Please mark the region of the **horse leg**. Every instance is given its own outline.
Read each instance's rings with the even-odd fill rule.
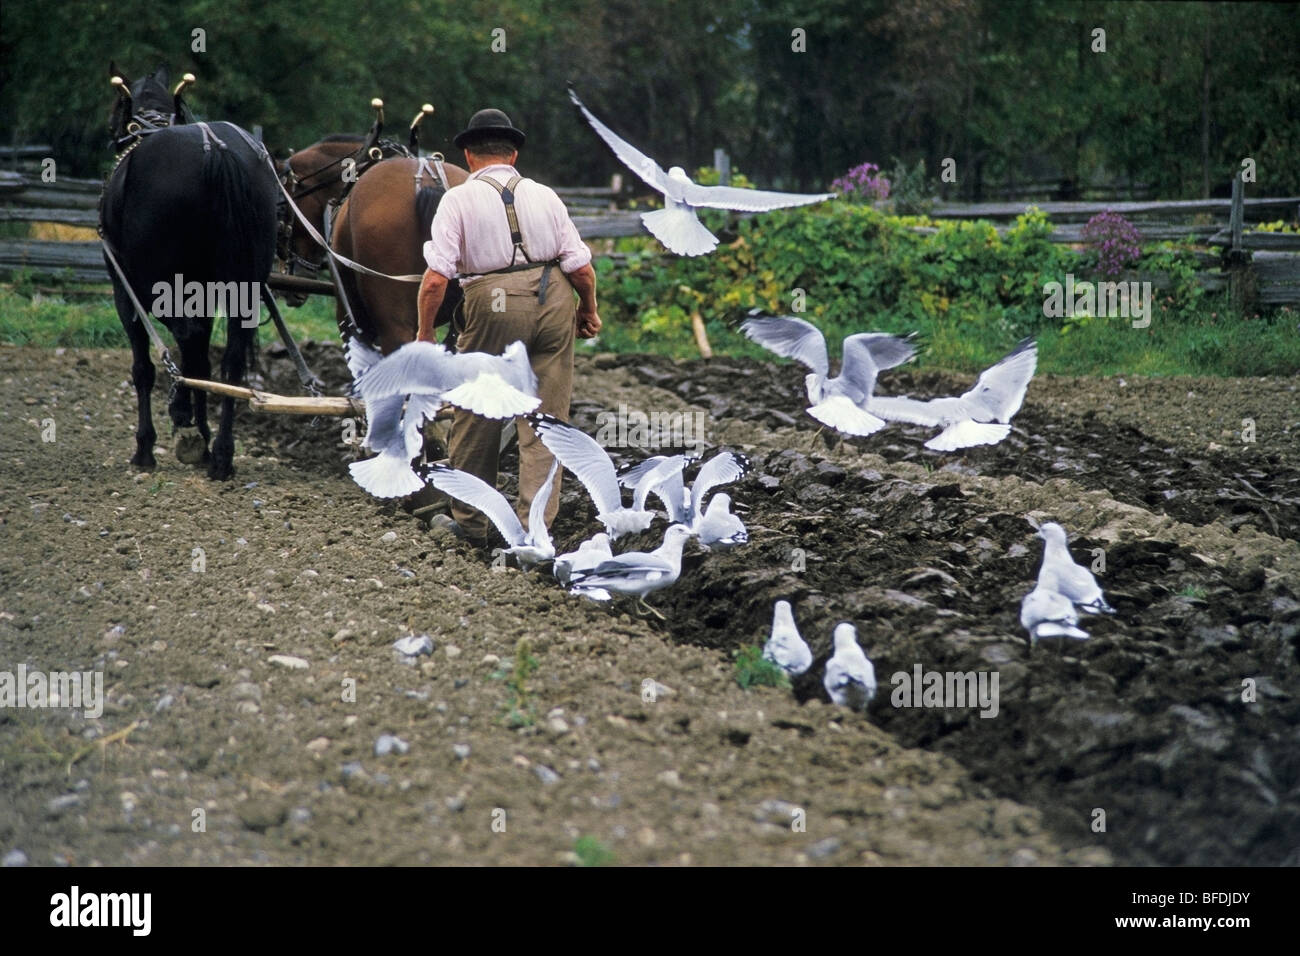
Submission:
[[[178,429],[188,429],[177,436],[175,446],[175,455],[181,462],[198,466],[210,463],[211,457],[208,450],[211,434],[207,419],[207,394],[204,390],[180,387],[170,409],[173,425]],[[185,377],[207,380],[211,374],[208,334],[190,334],[180,342],[182,372]],[[187,430],[196,425],[197,431]]]
[[[223,396],[221,417],[216,438],[212,445],[211,461],[208,473],[210,478],[218,480],[230,479],[234,475],[233,456],[234,451],[233,424],[236,411],[235,398]],[[247,330],[240,330],[235,327],[242,320],[230,317],[227,321],[227,342],[221,363],[222,380],[229,384],[243,385],[247,366],[248,348]]]
[[[149,340],[142,324],[136,316],[129,296],[116,280],[114,286],[114,297],[118,313],[132,348],[132,379],[137,394],[138,420],[136,435],[136,451],[130,460],[131,464],[143,469],[154,469],[156,465],[153,448],[157,436],[152,422],[151,405],[151,395],[156,373],[149,353]]]
[[[181,385],[173,389],[168,408],[173,427],[173,434],[177,429],[193,427],[193,416],[192,389]],[[196,377],[194,365],[192,361],[193,338],[178,340],[181,374],[185,377]]]
[[[212,453],[208,474],[209,478],[217,480],[228,480],[234,476],[233,455],[234,448],[233,431],[233,423],[235,412],[235,398],[223,397],[221,405],[222,413],[216,438],[212,445]]]

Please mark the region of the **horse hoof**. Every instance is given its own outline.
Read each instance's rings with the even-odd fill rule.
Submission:
[[[130,460],[130,464],[139,469],[146,471],[153,471],[157,466],[156,460],[152,454],[147,454],[138,452]]]
[[[214,460],[211,464],[208,470],[208,477],[213,480],[228,480],[233,478],[235,470],[232,463],[227,463],[223,464]]]
[[[174,451],[177,459],[184,464],[197,465],[202,463],[207,454],[207,442],[196,428],[179,430],[175,440]]]

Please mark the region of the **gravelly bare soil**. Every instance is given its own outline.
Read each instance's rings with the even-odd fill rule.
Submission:
[[[49,352],[1,348],[0,669],[103,670],[107,704],[98,721],[65,709],[0,709],[0,845],[44,863],[566,863],[581,836],[601,841],[617,863],[1272,863],[1300,861],[1300,711],[1296,699],[1300,564],[1300,402],[1294,380],[1036,380],[1010,440],[953,461],[922,450],[923,431],[895,428],[854,444],[818,438],[799,405],[794,369],[728,360],[677,364],[647,357],[580,359],[575,422],[592,430],[603,408],[705,411],[710,444],[745,451],[755,467],[731,492],[751,525],[751,545],[725,556],[689,552],[682,582],[653,599],[667,624],[569,598],[547,577],[504,569],[351,484],[339,423],[240,415],[235,481],[214,484],[160,447],[157,472],[137,475],[127,465],[136,415],[124,351]],[[1037,567],[1037,542],[1025,516],[1062,520],[1080,560],[1104,548],[1103,583],[1118,615],[1090,622],[1091,642],[1030,652],[1014,618]],[[819,662],[793,689],[741,691],[731,676],[730,652],[763,639],[775,598],[790,597]],[[923,668],[998,672],[999,713],[891,707],[890,674]],[[834,622],[853,619],[882,683],[866,718],[832,709],[817,683]],[[538,663],[523,703],[530,725],[512,730],[505,668],[525,636]],[[569,481],[555,531],[562,548],[592,533],[591,506]],[[893,377],[891,388],[923,395],[962,384],[961,377],[921,370]],[[389,645],[411,631],[430,634],[438,647],[417,665],[399,661]],[[310,348],[311,364],[337,387],[346,375],[333,345]],[[268,356],[263,370],[276,391],[296,391],[287,362]],[[406,755],[373,755],[383,732],[410,743]],[[269,661],[279,653],[307,661],[299,671]],[[671,689],[643,701],[645,679]],[[1256,442],[1240,441],[1245,418],[1255,420]],[[1258,688],[1255,703],[1241,701],[1246,678]]]

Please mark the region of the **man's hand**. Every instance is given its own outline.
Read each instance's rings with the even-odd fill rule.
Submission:
[[[577,322],[576,329],[577,338],[586,339],[595,337],[603,325],[596,310],[587,310],[580,307],[577,312],[576,318]]]
[[[431,270],[425,271],[418,295],[418,324],[417,341],[436,342],[435,329],[435,319],[444,299],[449,280],[445,276]]]

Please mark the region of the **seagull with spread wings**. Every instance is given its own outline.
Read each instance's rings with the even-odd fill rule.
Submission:
[[[872,414],[871,404],[878,372],[904,364],[915,355],[916,349],[912,336],[902,337],[884,333],[861,333],[847,336],[842,344],[843,359],[839,375],[831,378],[827,345],[821,330],[805,320],[791,316],[772,317],[759,315],[755,309],[740,328],[747,337],[778,355],[795,360],[811,370],[804,378],[810,407],[806,410],[813,418],[843,433],[859,437],[872,434],[887,425],[883,417]]]
[[[689,491],[685,487],[683,471],[692,459],[685,455],[654,456],[619,470],[617,479],[624,487],[637,488],[652,471],[664,476],[649,489],[664,503],[670,523],[683,523],[695,531],[703,513],[704,501],[713,487],[738,481],[746,472],[749,464],[744,455],[723,451],[702,464]]]
[[[594,130],[622,162],[650,186],[664,195],[664,209],[640,214],[644,225],[669,250],[682,256],[696,256],[712,252],[719,241],[699,220],[696,210],[704,207],[746,212],[762,212],[783,208],[813,204],[835,198],[833,194],[800,194],[746,189],[728,186],[703,186],[692,181],[681,167],[673,166],[666,172],[655,160],[641,152],[616,134],[585,107],[572,88],[568,94]]]
[[[1036,370],[1037,354],[1036,341],[1026,337],[1000,361],[982,372],[974,386],[960,397],[945,397],[923,400],[901,397],[872,396],[867,405],[868,411],[881,419],[942,428],[942,432],[925,443],[925,447],[938,451],[951,451],[972,446],[997,444],[1010,434],[1010,421],[1020,409],[1029,383]]]
[[[634,489],[633,506],[629,508],[623,505],[618,477],[613,463],[606,451],[596,440],[579,429],[548,414],[534,413],[527,416],[527,420],[547,449],[584,485],[597,508],[597,515],[612,540],[624,534],[648,529],[656,514],[645,507],[650,490],[667,476],[676,463],[669,460],[645,474]]]
[[[362,447],[379,453],[370,459],[353,463],[348,467],[354,479],[364,490],[380,498],[402,497],[416,492],[425,485],[409,464],[423,446],[421,427],[446,402],[488,418],[509,418],[532,411],[541,401],[536,395],[536,381],[523,342],[511,343],[500,356],[477,353],[451,353],[438,343],[410,342],[386,357],[354,340],[346,350],[349,367],[356,379],[354,390],[366,403],[368,429]]]
[[[555,549],[545,521],[545,513],[553,490],[555,476],[559,466],[559,459],[554,459],[546,479],[531,503],[526,531],[513,508],[499,491],[475,475],[441,465],[434,465],[430,471],[429,482],[441,491],[485,514],[500,531],[508,546],[505,553],[514,555],[525,568],[555,558]]]

